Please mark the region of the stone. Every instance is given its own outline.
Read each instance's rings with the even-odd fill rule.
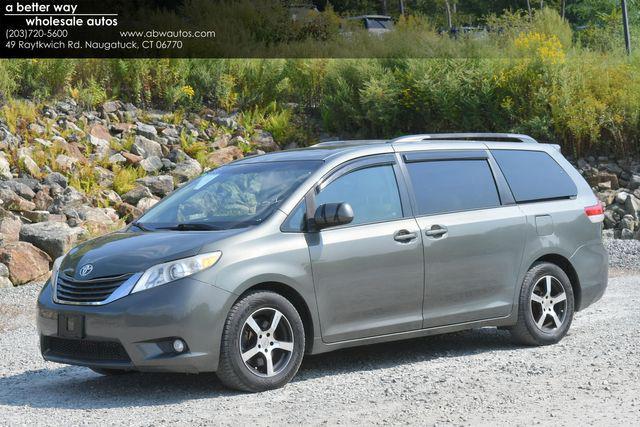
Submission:
[[[275,141],[273,137],[269,132],[263,130],[259,130],[251,139],[252,144],[257,148],[266,151],[264,152],[276,151],[280,149],[279,145]]]
[[[617,193],[615,198],[615,202],[620,204],[624,204],[628,196],[628,193],[624,191],[621,191]]]
[[[0,288],[13,288],[13,284],[8,277],[0,277]]]
[[[605,182],[601,182],[597,184],[598,190],[601,191],[607,190],[611,190],[611,182],[609,181]]]
[[[0,232],[3,236],[3,243],[14,242],[19,240],[20,229],[22,226],[22,222],[19,217],[12,213],[0,207]]]
[[[1,263],[0,264],[0,277],[7,277],[9,276],[9,272],[8,268],[5,264]]]
[[[163,166],[162,159],[158,156],[152,155],[142,160],[139,164],[142,169],[149,173],[153,173],[159,171]]]
[[[612,173],[602,171],[598,172],[594,168],[593,172],[595,173],[591,173],[592,171],[585,177],[591,186],[597,186],[598,183],[603,182],[610,182],[611,188],[614,189],[619,189],[619,183],[617,175]]]
[[[143,159],[143,157],[127,152],[121,152],[122,156],[127,160],[127,162],[134,165],[140,163]]]
[[[111,154],[111,150],[110,145],[108,141],[90,134],[89,137],[89,141],[93,148],[94,153],[98,155],[99,158],[106,158]]]
[[[92,234],[104,234],[110,232],[115,225],[112,217],[108,213],[106,209],[102,208],[87,206],[81,206],[73,210],[76,215],[77,213],[78,224],[87,229]]]
[[[132,146],[131,152],[144,158],[152,156],[162,157],[162,150],[161,145],[157,142],[147,138],[143,136],[136,136],[134,144]]]
[[[153,197],[145,197],[141,199],[137,203],[136,207],[142,211],[143,212],[147,210],[153,206],[159,201],[157,198]]]
[[[630,215],[626,215],[621,219],[620,224],[620,228],[624,229],[628,229],[632,231],[636,230],[635,229],[635,218]]]
[[[34,160],[29,156],[26,156],[26,155],[21,157],[21,161],[25,168],[29,173],[32,176],[37,177],[39,176],[41,172],[40,168]]]
[[[102,104],[102,111],[107,114],[112,113],[114,113],[120,109],[121,105],[122,104],[118,101],[107,101]]]
[[[237,147],[232,145],[227,147],[219,149],[208,155],[207,160],[208,163],[220,166],[235,160],[243,158],[243,152]]]
[[[34,210],[49,210],[54,200],[46,191],[42,190],[37,192],[35,197],[34,197],[33,201],[35,205]],[[62,187],[57,186],[58,189]]]
[[[128,203],[122,203],[117,206],[117,211],[120,216],[127,221],[130,221],[140,216],[143,212],[135,206]]]
[[[115,164],[124,163],[128,160],[122,154],[118,153],[111,155],[108,160],[110,164]]]
[[[228,146],[230,141],[230,135],[226,133],[216,138],[211,145],[214,148],[220,149]]]
[[[62,154],[60,154],[56,157],[55,162],[58,168],[65,171],[71,171],[74,167],[77,160],[69,156]]]
[[[0,179],[4,179],[8,180],[12,179],[12,176],[10,164],[6,157],[5,157],[4,153],[0,152]]]
[[[101,198],[107,201],[111,205],[116,205],[122,202],[122,200],[118,193],[113,190],[112,190],[106,189],[108,190],[102,190],[100,193]]]
[[[624,209],[625,213],[629,215],[635,219],[639,219],[638,213],[640,210],[640,200],[633,195],[628,195],[625,200],[624,205]]]
[[[137,122],[136,124],[137,128],[136,130],[137,134],[150,139],[154,139],[157,135],[157,131],[155,127],[151,125],[145,124],[141,122]]]
[[[191,158],[189,158],[182,162],[176,164],[175,168],[171,172],[172,176],[173,176],[180,182],[185,182],[190,180],[198,176],[202,173],[203,169],[199,162]]]
[[[116,134],[121,134],[129,132],[129,131],[135,127],[136,126],[130,123],[116,123],[112,125],[111,125],[110,129]]]
[[[22,182],[18,180],[13,180],[9,181],[0,181],[0,188],[3,188],[11,190],[21,197],[28,200],[32,200],[35,196],[35,192],[33,191],[31,187]]]
[[[141,199],[147,197],[152,199],[153,195],[150,190],[146,187],[142,185],[139,185],[133,189],[121,196],[123,201],[132,205],[136,205]]]
[[[52,146],[52,142],[48,140],[41,138],[34,138],[34,142],[35,142],[47,148]]]
[[[67,178],[63,175],[57,172],[53,172],[49,174],[44,178],[44,183],[48,185],[56,184],[63,188],[67,188],[68,182]]]
[[[163,129],[161,133],[164,136],[168,138],[172,139],[177,140],[180,136],[179,132],[173,127],[168,127],[164,129]]]
[[[156,176],[149,176],[141,178],[136,180],[136,182],[146,187],[155,195],[159,197],[163,197],[173,191],[174,187],[174,181],[172,176],[168,175],[160,175]]]
[[[107,169],[99,166],[95,166],[94,171],[96,179],[100,182],[102,186],[108,187],[112,186],[114,178],[114,173]]]
[[[49,221],[51,214],[49,211],[45,210],[35,210],[33,211],[27,211],[22,214],[23,216],[24,217],[32,223],[36,223]]]
[[[30,243],[26,242],[15,242],[0,247],[0,262],[6,265],[9,271],[9,279],[15,286],[20,285],[34,281],[44,279],[49,273],[49,265],[52,260],[48,254]]]
[[[634,234],[631,230],[624,228],[623,228],[620,233],[620,239],[627,240],[633,239],[634,238]]]
[[[84,195],[71,186],[66,187],[63,192],[63,193],[55,197],[52,204],[48,210],[52,213],[65,213],[66,210],[81,206],[85,204],[87,200]]]
[[[13,191],[7,188],[0,188],[0,198],[4,203],[4,208],[13,211],[27,211],[35,209],[35,204],[21,197]]]
[[[640,188],[640,175],[635,174],[633,175],[632,175],[629,181],[629,187],[632,191],[637,189]]]
[[[30,243],[47,253],[53,260],[63,255],[68,251],[76,244],[78,235],[82,234],[82,229],[69,227],[66,223],[49,221],[47,222],[41,222],[33,224],[24,224],[21,229],[20,234],[20,240]]]

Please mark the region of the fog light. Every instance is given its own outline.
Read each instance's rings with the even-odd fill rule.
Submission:
[[[185,343],[181,340],[179,339],[177,339],[173,341],[173,349],[178,353],[182,353],[185,349]]]

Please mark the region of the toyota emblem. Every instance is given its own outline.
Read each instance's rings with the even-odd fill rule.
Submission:
[[[93,265],[91,264],[87,264],[83,266],[82,266],[80,270],[80,276],[84,277],[88,275],[92,272],[93,268]]]

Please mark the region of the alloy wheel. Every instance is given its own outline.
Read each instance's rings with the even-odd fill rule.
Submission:
[[[558,279],[550,275],[546,275],[539,279],[533,287],[530,298],[530,306],[533,319],[537,327],[541,330],[548,333],[552,333],[559,329],[565,322],[567,309],[567,298],[564,286]]]
[[[261,377],[272,377],[282,372],[287,366],[291,360],[294,347],[294,339],[293,332],[290,322],[282,312],[273,308],[261,308],[250,315],[244,323],[240,336],[240,349],[241,357],[246,367],[253,373]]]

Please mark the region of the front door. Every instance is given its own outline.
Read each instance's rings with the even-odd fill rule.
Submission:
[[[315,195],[315,206],[327,203],[347,202],[353,207],[354,221],[347,225],[323,230],[317,233],[308,233],[308,240],[323,340],[327,343],[419,329],[421,327],[424,277],[422,240],[417,222],[408,213],[399,189],[394,157],[382,156],[389,161],[383,163],[377,162],[348,166],[337,172]]]
[[[423,235],[426,276],[424,304],[424,327],[428,328],[507,316],[511,313],[523,253],[526,219],[517,205],[505,204],[486,154],[481,150],[479,153],[453,154],[454,158],[440,156],[422,160],[417,154],[407,160],[406,166],[415,197],[417,219]]]

